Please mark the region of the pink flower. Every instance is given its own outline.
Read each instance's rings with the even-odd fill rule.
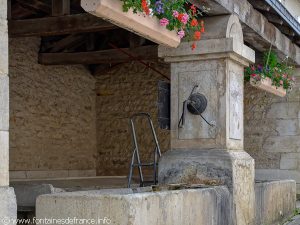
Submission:
[[[162,18],[160,21],[160,25],[163,26],[167,26],[169,24],[169,20],[166,18]]]
[[[283,81],[281,79],[280,81],[280,85],[283,85]]]
[[[178,11],[174,10],[173,13],[173,17],[177,18],[179,14]]]
[[[288,77],[287,76],[286,74],[282,74],[284,75],[282,76],[284,79]]]
[[[185,13],[184,13],[182,17],[181,21],[183,24],[187,24],[187,23],[189,19],[189,15]]]
[[[185,32],[182,30],[181,29],[178,33],[178,35],[180,38],[181,39],[185,36]]]

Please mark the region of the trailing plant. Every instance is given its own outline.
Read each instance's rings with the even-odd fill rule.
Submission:
[[[123,3],[123,11],[128,13],[128,10],[132,9],[134,13],[143,13],[147,16],[153,16],[158,18],[160,22],[160,25],[165,27],[171,31],[176,31],[178,36],[182,39],[184,38],[190,41],[196,41],[201,39],[201,34],[205,31],[204,20],[198,21],[197,17],[202,15],[202,11],[203,12],[210,10],[204,7],[203,7],[201,13],[194,5],[190,5],[188,0],[121,0]],[[196,43],[194,42],[191,47],[192,49],[196,49]]]
[[[264,54],[264,66],[259,64],[257,65],[250,65],[252,66],[246,68],[245,71],[245,81],[250,81],[251,78],[255,80],[256,81],[261,81],[259,80],[264,79],[267,77],[271,79],[272,81],[272,85],[276,86],[277,87],[282,87],[286,90],[288,90],[292,89],[292,88],[295,83],[295,77],[293,76],[292,75],[294,71],[294,67],[289,65],[288,64],[288,58],[280,62],[278,58],[276,53],[272,51],[271,51]]]

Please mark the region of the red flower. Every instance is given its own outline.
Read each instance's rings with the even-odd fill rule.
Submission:
[[[183,13],[179,13],[178,17],[176,18],[180,21],[181,21],[184,15]]]
[[[201,32],[199,31],[195,31],[194,36],[195,41],[196,40],[200,40],[201,38]]]
[[[195,41],[191,46],[192,51],[193,50],[197,47]]]
[[[147,3],[147,0],[141,0],[141,4],[142,8],[146,15],[149,15],[150,14],[150,10]]]
[[[202,19],[201,24],[201,32],[204,33],[205,32],[204,21]]]
[[[191,8],[192,14],[193,15],[195,15],[197,10],[195,6],[196,5],[193,5],[189,8]]]
[[[198,25],[198,21],[194,18],[193,20],[192,18],[191,25],[192,26],[197,26]]]

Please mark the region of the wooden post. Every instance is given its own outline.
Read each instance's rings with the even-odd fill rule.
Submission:
[[[8,0],[7,3],[7,19],[10,20],[11,18],[11,0]]]
[[[70,0],[52,0],[52,16],[56,16],[69,15],[70,13]]]

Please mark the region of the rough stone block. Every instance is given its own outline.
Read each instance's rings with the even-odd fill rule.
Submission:
[[[8,131],[9,129],[9,77],[6,75],[1,76],[0,74],[0,130],[4,131]]]
[[[299,119],[280,119],[275,121],[276,123],[276,131],[277,131],[279,136],[298,136],[300,135],[299,128]],[[299,104],[298,102],[297,105]],[[292,102],[291,104],[293,104]]]
[[[257,169],[256,171],[255,169],[255,174],[256,180],[265,181],[279,180],[286,179],[294,180],[298,183],[300,183],[300,171],[296,170],[289,170],[271,169]]]
[[[15,224],[17,217],[17,207],[15,194],[13,188],[7,187],[0,187],[0,225],[15,225]],[[1,220],[1,219],[5,219],[6,220]]]
[[[0,10],[0,19],[7,19],[7,2],[9,1],[5,0],[0,0],[0,7],[1,5]]]
[[[163,155],[159,163],[159,183],[163,184],[168,183],[175,183],[210,184],[226,185],[228,186],[233,196],[235,208],[235,218],[238,224],[251,224],[255,216],[254,207],[255,202],[254,183],[254,161],[246,152],[242,151],[208,150],[181,150],[171,150]]]
[[[68,170],[50,170],[48,171],[27,171],[26,174],[27,178],[30,179],[36,179],[51,178],[68,177]]]
[[[281,102],[279,103],[273,103],[271,106],[270,110],[267,112],[266,116],[267,118],[278,119],[298,119],[299,117],[300,110],[299,109],[299,104],[292,104],[289,102]]]
[[[89,177],[96,176],[96,170],[69,170],[69,177]]]
[[[9,184],[9,132],[7,131],[0,131],[0,187],[3,186],[8,186]]]
[[[96,191],[74,192],[39,196],[37,200],[36,213],[38,218],[50,218],[65,219],[69,218],[96,219],[96,220],[107,218],[114,225],[163,225],[180,225],[184,224],[197,225],[225,225],[232,224],[230,220],[231,217],[230,208],[227,203],[230,202],[230,195],[227,188],[223,187],[216,187],[214,188],[178,190],[174,191],[148,192],[130,194],[126,193],[103,193]]]
[[[295,152],[299,152],[300,146],[300,140],[299,136],[270,136],[266,138],[262,147],[265,151],[270,152],[279,153],[277,152],[288,153]]]
[[[284,154],[281,154],[280,167],[280,169],[289,170],[297,170],[299,168],[300,164],[300,155],[297,153],[288,153]]]
[[[17,205],[20,207],[35,207],[37,197],[40,195],[44,194],[48,194],[55,193],[56,190],[55,189],[51,184],[12,184],[13,188],[14,188],[17,201]]]
[[[292,215],[296,207],[296,185],[295,181],[289,180],[281,180],[283,181],[278,181],[258,183],[255,185],[256,201],[256,224],[261,225],[261,224],[266,225],[270,225],[284,221],[287,218]]]
[[[8,73],[8,34],[7,21],[6,19],[2,19],[0,15],[0,53],[1,51],[0,58],[0,75],[7,75]],[[2,4],[1,7],[0,14],[2,9]]]

